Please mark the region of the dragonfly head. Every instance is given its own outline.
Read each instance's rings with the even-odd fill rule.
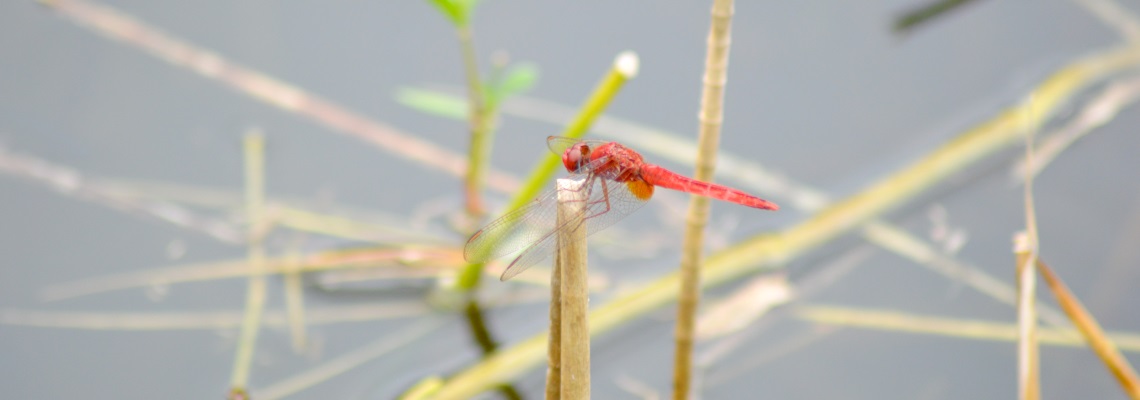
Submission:
[[[565,151],[562,157],[563,163],[568,172],[574,173],[579,171],[579,169],[590,161],[590,154],[592,150],[589,144],[585,143],[576,143]]]

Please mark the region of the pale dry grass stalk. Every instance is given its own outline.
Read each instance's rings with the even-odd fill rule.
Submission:
[[[577,228],[560,230],[558,238],[558,260],[563,264],[556,268],[561,269],[561,328],[560,342],[561,370],[560,398],[571,400],[582,400],[590,398],[590,335],[588,321],[588,297],[586,229],[583,221],[587,192],[580,181],[561,179],[557,181],[558,187],[558,225],[568,224]]]
[[[161,313],[44,311],[3,308],[0,311],[0,324],[5,325],[48,328],[112,331],[226,330],[240,328],[245,314],[240,310]],[[308,309],[307,322],[311,325],[322,325],[374,321],[423,316],[431,313],[432,309],[421,301],[399,301],[389,300],[382,304],[371,304],[363,306],[343,306],[332,308]],[[263,313],[262,326],[287,327],[290,321],[287,310],[274,310]]]
[[[1039,348],[1035,305],[1035,282],[1036,276],[1032,271],[1036,257],[1027,235],[1023,232],[1016,235],[1014,248],[1016,263],[1016,274],[1018,294],[1017,310],[1018,330],[1018,377],[1019,399],[1026,400],[1036,400],[1040,398]]]
[[[709,213],[709,199],[702,196],[691,196],[686,222],[686,229],[682,244],[677,319],[675,331],[675,345],[673,383],[673,399],[688,399],[691,389],[691,378],[693,343],[695,339],[695,323],[700,294],[700,270],[702,266],[704,235]],[[714,0],[711,12],[711,24],[708,38],[703,90],[699,115],[700,127],[697,158],[695,164],[694,179],[712,181],[723,116],[723,98],[727,75],[727,68],[730,40],[730,30],[733,7],[733,0]]]
[[[420,322],[383,337],[369,344],[345,353],[320,364],[312,368],[270,385],[253,391],[252,398],[259,400],[267,400],[285,398],[307,389],[402,348],[422,338],[442,325],[442,319],[430,319]]]
[[[1036,259],[1036,266],[1048,286],[1057,298],[1059,303],[1072,320],[1087,342],[1117,380],[1127,395],[1134,400],[1140,399],[1140,381],[1134,369],[1112,341],[1105,333],[1096,320],[1056,274],[1042,260]]]
[[[818,304],[793,306],[793,315],[802,320],[829,325],[870,329],[899,333],[934,335],[963,339],[1008,342],[1018,341],[1019,328],[1016,324],[1003,321],[989,321],[962,319],[907,313],[890,310],[859,308]],[[1046,345],[1070,347],[1083,347],[1088,345],[1074,328],[1044,327],[1039,330],[1039,342]],[[1140,335],[1129,332],[1111,332],[1107,334],[1120,348],[1133,353],[1140,353]]]
[[[1140,21],[1135,14],[1130,11],[1116,2],[1111,0],[1073,0],[1073,2],[1085,9],[1094,16],[1099,19],[1108,27],[1116,31],[1126,40],[1132,42],[1140,41]]]
[[[264,135],[255,129],[247,133],[244,139],[246,204],[249,222],[248,261],[251,274],[248,281],[246,307],[232,372],[230,393],[232,398],[245,398],[248,386],[250,372],[266,298],[266,281],[263,271],[266,257],[263,239],[265,232],[262,233],[265,191],[264,162]]]
[[[187,264],[168,267],[156,267],[115,275],[103,276],[58,284],[47,287],[41,292],[41,298],[46,301],[55,301],[119,290],[159,285],[248,277],[251,273],[247,266],[247,260],[224,260],[212,262]],[[284,274],[295,269],[301,273],[383,266],[393,267],[397,265],[409,266],[454,265],[459,263],[462,257],[453,246],[445,247],[420,247],[367,249],[323,252],[309,255],[295,262],[284,258],[267,258],[263,264],[262,274]],[[425,276],[407,272],[392,272],[389,276],[393,279],[410,276]],[[434,276],[438,271],[428,272]],[[498,274],[497,270],[488,273]]]
[[[1011,178],[1019,181],[1028,174],[1037,175],[1068,147],[1087,134],[1113,120],[1120,111],[1140,99],[1140,77],[1133,76],[1114,81],[1082,107],[1076,116],[1044,137],[1033,151],[1034,160],[1021,159],[1012,170]]]
[[[292,344],[295,352],[300,353],[304,350],[307,340],[305,326],[304,291],[302,285],[302,271],[301,256],[297,250],[293,250],[286,256],[285,287],[285,296],[287,313],[289,321]]]
[[[178,204],[166,201],[132,198],[124,195],[106,182],[88,177],[75,169],[27,154],[19,154],[0,145],[0,172],[45,185],[65,195],[135,214],[156,218],[182,228],[201,233],[223,242],[233,244],[242,244],[245,239],[240,229],[226,220],[204,216]]]
[[[44,4],[97,33],[145,51],[178,67],[192,71],[223,84],[255,99],[322,124],[334,130],[363,140],[398,157],[403,157],[419,164],[457,177],[464,176],[468,168],[468,157],[442,148],[387,125],[346,109],[342,106],[255,70],[231,62],[220,55],[198,47],[174,37],[107,6],[81,0],[43,0]],[[486,180],[487,185],[501,191],[511,191],[519,187],[516,179],[499,171],[487,169]]]
[[[561,379],[562,360],[561,356],[562,298],[561,292],[562,278],[562,251],[555,251],[555,261],[550,278],[550,292],[549,317],[550,323],[548,331],[547,373],[546,377],[545,400],[557,400],[561,398]]]
[[[1038,400],[1040,396],[1040,388],[1039,345],[1037,337],[1036,284],[1035,264],[1038,256],[1038,240],[1036,214],[1032,190],[1033,184],[1033,175],[1027,172],[1024,183],[1024,201],[1026,224],[1026,231],[1015,236],[1014,243],[1018,297],[1017,307],[1019,330],[1018,353],[1018,376],[1019,398],[1023,400]],[[1033,122],[1034,97],[1031,95],[1025,103],[1023,115],[1025,119],[1025,146],[1026,160],[1033,160],[1033,138],[1036,133],[1038,124]],[[1033,170],[1031,163],[1026,170]]]

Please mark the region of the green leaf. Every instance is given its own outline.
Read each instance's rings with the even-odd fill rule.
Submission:
[[[508,96],[525,92],[532,88],[537,81],[539,76],[539,72],[537,66],[531,63],[520,63],[510,69],[498,87],[503,96]]]
[[[472,12],[478,0],[428,0],[433,5],[450,20],[456,27],[465,26],[469,23]]]
[[[467,119],[469,110],[468,102],[462,97],[431,90],[406,87],[399,87],[394,95],[398,102],[408,107],[427,114],[449,118],[463,120]]]
[[[536,65],[524,62],[515,65],[508,69],[505,75],[502,79],[495,82],[490,82],[493,86],[489,88],[488,95],[488,101],[493,107],[497,105],[508,97],[517,94],[525,92],[532,88],[538,80],[539,75],[539,71]]]

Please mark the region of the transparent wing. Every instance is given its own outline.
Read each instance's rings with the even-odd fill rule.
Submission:
[[[519,252],[536,242],[555,228],[557,198],[555,189],[542,193],[533,201],[496,219],[477,232],[469,239],[464,248],[464,257],[466,261],[474,263],[484,262]]]
[[[546,191],[534,201],[497,219],[475,234],[467,243],[464,250],[465,259],[470,262],[482,262],[512,254],[519,253],[501,276],[501,280],[507,280],[551,255],[559,232],[566,230],[581,229],[583,224],[589,235],[608,227],[645,204],[652,194],[653,186],[644,181],[618,182],[609,178],[618,175],[620,171],[603,173],[572,174],[570,179],[585,179],[582,189],[586,191],[587,204],[583,208],[584,217],[576,222],[572,221],[557,225],[557,190]],[[597,160],[602,164],[606,160]]]
[[[580,139],[556,136],[549,136],[547,139],[548,148],[554,153],[560,156],[563,155],[566,150],[578,143],[585,143],[589,144],[591,148],[595,148],[602,144],[608,143],[607,141],[590,139]]]

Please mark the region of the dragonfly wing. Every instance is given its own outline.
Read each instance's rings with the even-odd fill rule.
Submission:
[[[578,143],[588,143],[592,149],[603,144],[607,143],[607,141],[591,139],[583,139],[555,136],[549,136],[547,139],[548,148],[554,153],[560,156],[564,154],[567,149]]]
[[[535,238],[530,246],[525,247],[522,251],[511,263],[500,277],[500,281],[506,281],[551,255],[555,246],[559,232],[568,229],[579,229],[582,225],[581,219],[570,219],[557,225],[557,189],[543,194],[543,199],[553,199],[548,202],[555,204],[552,214],[545,219],[554,225],[539,237]],[[571,174],[568,179],[579,180],[586,182],[579,189],[587,191],[586,198],[591,198],[590,193],[595,185],[590,183],[598,180],[593,174]],[[589,201],[583,211],[589,215]],[[587,231],[588,236],[591,231]]]
[[[551,255],[560,231],[585,227],[587,236],[608,227],[645,204],[652,195],[653,186],[643,180],[638,179],[630,182],[619,182],[611,178],[621,175],[620,171],[609,171],[597,173],[598,168],[584,168],[589,173],[581,174],[571,174],[571,179],[581,179],[585,181],[580,190],[586,191],[582,217],[557,224],[557,190],[546,191],[534,201],[521,208],[504,215],[473,235],[464,248],[465,259],[470,262],[483,262],[510,254],[519,253],[504,272],[500,279],[505,281]],[[602,165],[607,161],[603,158],[595,161],[596,165]]]
[[[522,251],[528,246],[538,241],[555,228],[556,216],[556,191],[551,190],[541,194],[533,201],[500,217],[477,232],[469,239],[464,248],[464,257],[466,261],[474,263],[484,262]]]
[[[628,182],[620,182],[609,179],[600,178],[595,179],[590,191],[590,198],[586,209],[585,224],[589,235],[605,229],[645,205],[652,194],[654,187],[641,179]]]
[[[504,281],[508,280],[542,260],[552,255],[557,239],[557,229],[550,232],[532,246],[528,247],[514,259],[500,277],[500,281]]]
[[[509,265],[500,278],[501,281],[506,281],[538,262],[550,256],[554,250],[559,232],[586,228],[586,237],[607,228],[645,204],[652,192],[652,186],[640,180],[632,183],[617,182],[597,175],[590,174],[585,178],[587,183],[582,186],[580,190],[586,190],[586,202],[582,210],[582,218],[565,221],[535,242],[533,246],[528,247]]]

